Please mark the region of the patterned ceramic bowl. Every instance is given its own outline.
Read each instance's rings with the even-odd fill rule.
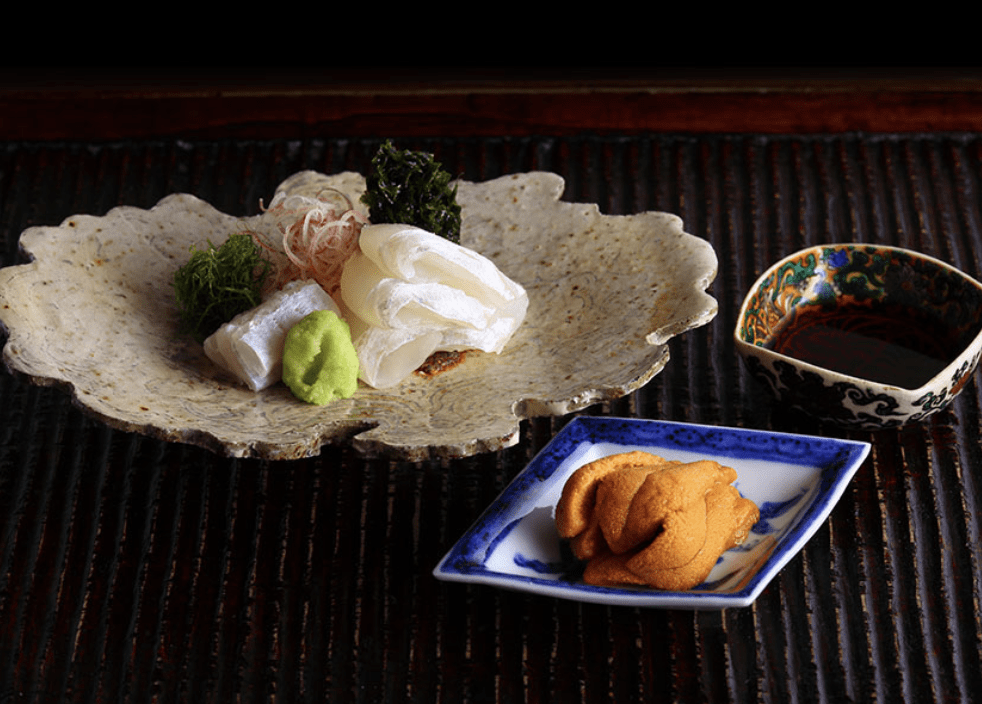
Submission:
[[[752,287],[740,311],[735,332],[736,346],[751,372],[783,402],[839,426],[872,430],[895,427],[922,419],[948,405],[970,379],[982,354],[982,284],[947,264],[929,256],[894,247],[863,244],[832,244],[812,247],[788,256],[767,270]]]

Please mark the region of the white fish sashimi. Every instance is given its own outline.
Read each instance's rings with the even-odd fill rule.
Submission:
[[[290,328],[310,313],[319,310],[331,310],[341,317],[340,308],[320,285],[312,280],[290,282],[271,295],[256,308],[242,313],[223,325],[204,342],[205,353],[214,363],[230,372],[254,391],[259,391],[279,381],[282,374],[282,359],[285,337]]]
[[[529,300],[524,289],[506,276],[488,258],[422,229],[405,225],[368,225],[363,228],[359,239],[360,250],[349,259],[342,274],[340,290],[344,305],[363,323],[352,327],[361,331],[355,337],[363,381],[377,388],[386,388],[400,382],[435,351],[471,349],[500,353],[524,319]]]
[[[432,281],[416,283],[389,276],[364,254],[356,253],[347,263],[342,280],[348,279],[347,291],[357,291],[344,299],[353,312],[371,325],[380,327],[439,328],[459,325],[478,329],[487,327],[497,314],[495,308],[482,303],[475,298],[450,285]]]
[[[520,323],[522,319],[507,318],[498,318],[486,328],[477,330],[460,327],[452,327],[443,331],[442,340],[434,351],[441,350],[458,350],[475,349],[491,353],[501,353]]]
[[[492,261],[474,251],[417,227],[398,224],[365,225],[359,237],[359,246],[362,252],[390,277],[417,283],[439,282],[460,290],[493,305],[523,297],[525,293],[523,288],[503,274]]]
[[[359,360],[359,373],[362,380],[375,388],[382,389],[389,388],[398,384],[421,366],[432,353],[438,349],[442,341],[442,333],[435,330],[415,330],[400,328],[367,327],[354,341]]]

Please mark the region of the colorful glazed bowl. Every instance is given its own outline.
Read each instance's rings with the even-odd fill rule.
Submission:
[[[871,430],[890,428],[921,420],[947,406],[972,377],[982,351],[982,284],[942,261],[906,249],[868,244],[832,244],[812,247],[790,255],[767,270],[752,287],[741,308],[735,332],[736,347],[752,374],[782,402],[838,426]]]

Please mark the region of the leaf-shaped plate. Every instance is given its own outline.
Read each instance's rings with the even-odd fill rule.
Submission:
[[[668,339],[712,320],[718,304],[706,291],[716,274],[717,258],[709,243],[684,232],[678,216],[653,212],[622,216],[601,215],[596,205],[561,202],[564,179],[548,172],[508,175],[483,183],[459,182],[458,198],[463,215],[461,243],[491,258],[502,271],[527,288],[531,304],[524,324],[501,355],[469,353],[461,365],[433,377],[414,376],[392,390],[374,390],[363,385],[353,398],[319,408],[297,401],[281,383],[258,394],[234,383],[205,357],[199,344],[180,336],[171,283],[175,271],[189,259],[191,245],[218,244],[251,220],[222,213],[191,194],[173,194],[148,210],[119,206],[103,216],[75,215],[56,227],[33,227],[22,233],[21,248],[32,261],[0,270],[0,320],[10,336],[4,349],[5,365],[38,383],[65,386],[79,406],[116,428],[204,446],[227,455],[287,459],[318,454],[323,444],[350,440],[358,450],[412,460],[464,456],[517,443],[519,420],[532,416],[570,413],[593,403],[627,394],[649,381],[668,362]],[[342,190],[356,204],[365,188],[364,177],[351,171],[329,176],[308,170],[291,176],[277,190],[315,195],[326,187]]]

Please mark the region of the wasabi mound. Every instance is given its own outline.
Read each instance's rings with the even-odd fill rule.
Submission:
[[[290,329],[286,336],[283,355],[283,381],[299,399],[311,404],[322,405],[353,396],[358,386],[359,363],[348,325],[331,310],[319,310],[311,313]]]

